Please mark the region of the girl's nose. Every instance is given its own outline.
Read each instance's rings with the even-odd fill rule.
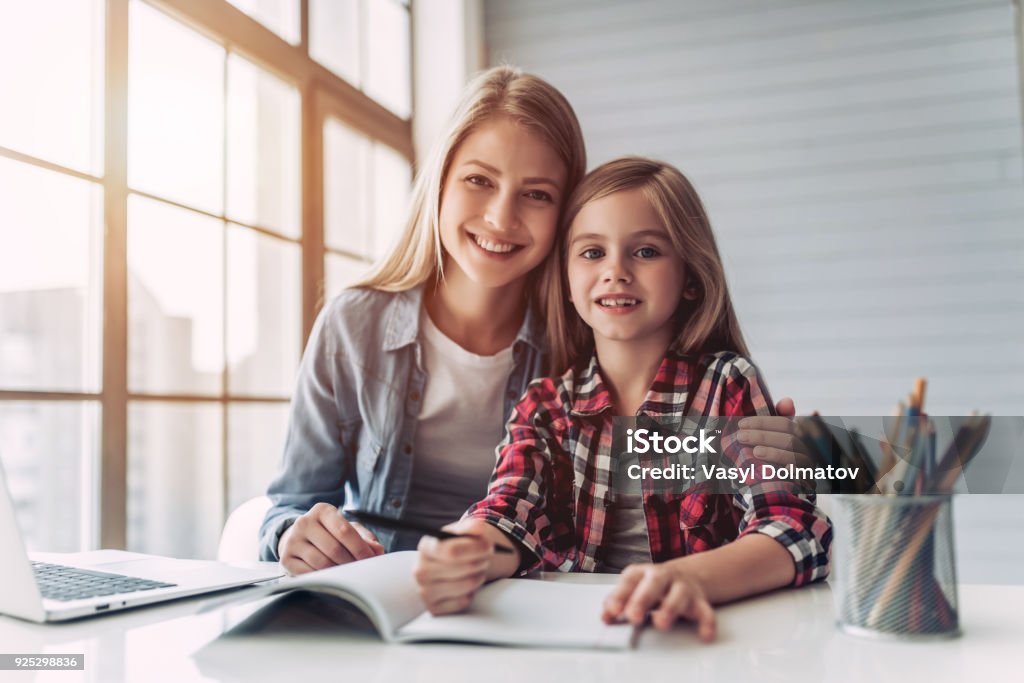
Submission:
[[[621,258],[607,258],[607,267],[603,275],[603,280],[607,283],[615,282],[630,283],[632,280],[632,275],[627,265]]]
[[[488,203],[484,217],[487,223],[498,231],[510,231],[514,229],[517,223],[516,198],[513,194],[499,192],[494,194]]]

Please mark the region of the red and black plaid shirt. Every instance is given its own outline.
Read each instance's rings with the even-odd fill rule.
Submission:
[[[465,516],[480,518],[500,528],[536,556],[534,563],[526,559],[522,568],[592,572],[603,563],[604,532],[611,498],[613,406],[594,355],[588,365],[569,370],[561,377],[534,380],[510,417],[486,498],[472,506]],[[832,523],[816,506],[813,494],[798,495],[785,482],[759,481],[728,494],[715,494],[698,489],[672,496],[643,487],[643,505],[652,560],[659,562],[718,547],[749,533],[763,533],[776,539],[791,553],[796,567],[795,586],[827,577]],[[687,415],[721,416],[772,415],[773,405],[756,369],[748,360],[730,351],[696,357],[669,353],[664,359],[638,415],[679,417],[688,405]],[[724,437],[722,447],[736,460],[751,461],[753,456],[732,437]]]

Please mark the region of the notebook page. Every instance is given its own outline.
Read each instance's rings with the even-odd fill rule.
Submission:
[[[396,630],[426,609],[419,597],[418,588],[413,577],[413,569],[416,558],[416,551],[406,551],[387,554],[295,577],[289,588],[321,589],[344,597],[344,593],[349,593],[359,599],[351,601],[364,610],[378,628],[385,639],[391,640]]]
[[[601,619],[602,602],[612,587],[598,584],[582,584],[524,579],[503,579],[490,584],[478,592],[470,609],[465,613],[435,617],[426,612],[398,630],[397,639],[403,641],[445,640],[519,646],[539,647],[623,649],[631,646],[634,630],[631,625],[605,625]]]
[[[415,550],[392,553],[279,580],[273,583],[241,591],[208,603],[201,611],[209,611],[231,603],[237,603],[297,590],[307,590],[336,596],[350,602],[366,614],[385,640],[394,640],[395,631],[425,610],[412,574],[416,558]]]

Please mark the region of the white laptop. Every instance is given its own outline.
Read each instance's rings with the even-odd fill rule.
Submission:
[[[38,622],[54,622],[106,613],[118,610],[236,587],[276,578],[285,574],[277,565],[266,568],[238,567],[214,561],[181,560],[114,550],[59,554],[27,554],[17,523],[13,503],[8,491],[2,465],[0,465],[0,613]]]

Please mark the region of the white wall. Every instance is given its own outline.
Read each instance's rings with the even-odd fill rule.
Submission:
[[[695,183],[710,211],[744,332],[775,396],[793,395],[801,412],[847,415],[884,415],[911,390],[915,376],[929,377],[928,408],[934,414],[963,414],[975,409],[1002,415],[1024,415],[1024,215],[1020,59],[1012,0],[639,0],[632,2],[565,0],[486,1],[485,37],[489,63],[511,62],[546,78],[564,91],[580,115],[592,166],[624,153],[654,156],[678,165]],[[956,503],[964,580],[1024,581],[1024,500],[964,496]],[[986,560],[975,560],[977,548],[990,548]]]
[[[417,160],[423,159],[443,129],[465,84],[472,75],[484,67],[483,38],[483,12],[481,0],[428,0],[412,4],[414,101],[413,134]]]

